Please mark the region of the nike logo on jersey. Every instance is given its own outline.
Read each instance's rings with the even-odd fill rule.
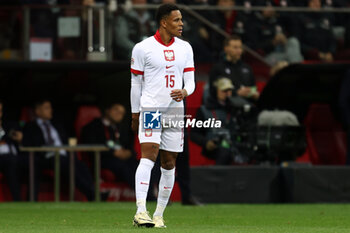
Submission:
[[[140,182],[140,184],[146,185],[150,185],[148,183]]]
[[[170,65],[172,66],[166,66],[166,69],[168,69],[174,66],[175,65]]]
[[[171,189],[171,187],[168,187],[164,186],[164,189]]]

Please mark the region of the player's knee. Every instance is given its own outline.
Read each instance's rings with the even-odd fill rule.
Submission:
[[[155,153],[149,153],[145,154],[141,154],[143,155],[140,157],[148,159],[154,162],[156,162],[157,156],[157,154]]]
[[[142,158],[146,158],[152,160],[154,162],[156,161],[159,151],[159,145],[155,144],[151,143],[153,144],[141,144],[141,146]]]
[[[170,161],[165,161],[161,163],[161,167],[164,169],[169,170],[173,169],[175,166],[175,161],[174,161],[168,160]]]

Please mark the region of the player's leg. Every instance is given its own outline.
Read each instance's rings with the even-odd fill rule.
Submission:
[[[159,145],[155,143],[142,143],[141,146],[141,152],[142,156],[138,167],[136,171],[135,180],[135,186],[137,206],[137,213],[146,211],[146,200],[150,182],[151,172],[157,157],[159,150]]]
[[[175,179],[175,167],[177,155],[179,153],[162,150],[160,152],[161,172],[161,176],[159,184],[159,190],[156,210],[153,216],[154,216],[155,227],[159,227],[162,228],[166,227],[163,220],[163,214],[168,202],[174,185]]]
[[[153,227],[154,223],[146,209],[146,200],[149,187],[150,183],[151,172],[158,155],[161,135],[161,131],[157,130],[149,129],[145,130],[143,127],[143,123],[142,114],[140,114],[139,127],[139,131],[138,135],[141,146],[141,159],[136,171],[135,176],[135,188],[137,211],[133,221],[134,225],[140,226]]]
[[[159,152],[159,144],[150,142],[141,143],[141,159],[135,175],[135,187],[136,199],[137,211],[134,217],[134,225],[140,226],[153,227],[154,223],[150,217],[147,211],[146,206],[146,200],[149,187],[150,181],[151,172]]]
[[[183,133],[183,129],[179,128],[168,128],[163,130],[161,137],[160,151],[161,175],[159,186],[159,190],[156,210],[153,216],[153,219],[155,223],[155,227],[164,228],[163,214],[168,202],[174,185],[175,177],[175,170],[176,160],[178,153],[183,151],[183,141],[184,137]]]

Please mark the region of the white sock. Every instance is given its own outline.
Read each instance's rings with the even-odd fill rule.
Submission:
[[[152,169],[154,165],[154,162],[150,160],[145,158],[141,158],[140,162],[136,171],[135,178],[135,189],[136,197],[137,213],[146,211],[146,200],[149,187],[151,172]]]
[[[163,216],[164,211],[166,207],[172,191],[174,185],[175,179],[175,168],[168,170],[161,168],[161,176],[159,184],[159,190],[156,210],[153,216]]]

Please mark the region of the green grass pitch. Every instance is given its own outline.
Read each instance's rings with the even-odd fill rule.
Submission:
[[[0,203],[0,233],[11,232],[27,232],[80,232],[84,233],[93,232],[161,232],[191,232],[200,233],[205,232],[266,233],[286,233],[290,232],[301,233],[308,232],[327,233],[350,232],[350,204],[210,204],[200,207],[183,206],[177,203],[173,204],[166,209],[165,218],[168,229],[155,229],[137,228],[132,226],[132,219],[135,212],[135,204],[131,202],[109,202],[105,203]],[[148,209],[153,213],[156,203],[148,203]]]

